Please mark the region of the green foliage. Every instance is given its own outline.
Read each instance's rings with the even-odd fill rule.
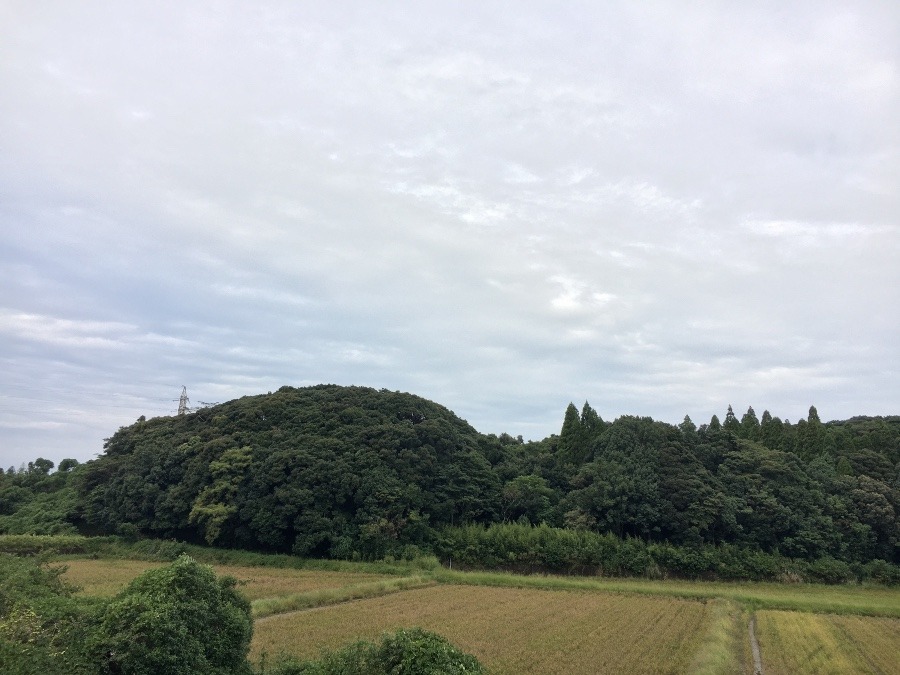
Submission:
[[[0,664],[4,673],[45,675],[93,673],[90,662],[81,649],[86,634],[90,627],[90,615],[85,606],[72,599],[72,589],[59,578],[66,568],[50,568],[40,565],[38,560],[16,557],[0,552]]]
[[[545,520],[549,517],[554,494],[543,477],[533,475],[519,476],[509,481],[502,489],[503,513],[506,520],[518,520],[523,518],[531,524],[536,524]]]
[[[871,560],[900,564],[900,417],[870,417],[823,423],[814,407],[796,425],[764,411],[760,420],[751,406],[739,421],[730,405],[721,425],[717,416],[698,428],[687,415],[678,427],[643,417],[624,416],[606,424],[586,401],[580,413],[573,403],[567,406],[560,435],[529,443],[506,434],[483,436],[446,408],[407,393],[324,385],[244,398],[181,416],[138,421],[107,438],[104,456],[83,465],[64,459],[54,474],[51,461],[39,458],[17,472],[0,473],[0,533],[74,534],[79,531],[115,534],[146,549],[137,554],[172,561],[191,544],[215,545],[300,556],[352,560],[411,559],[434,552],[441,531],[458,526],[506,522],[567,528],[658,546],[699,552],[672,564],[686,574],[716,574],[743,568],[758,576],[774,572],[720,560],[721,568],[703,572],[705,551],[730,546],[764,554],[767,560],[840,561],[858,577]],[[643,553],[621,561],[621,571],[655,569]],[[565,560],[571,554],[557,547],[551,558]],[[531,564],[513,550],[518,565]]]
[[[553,528],[546,525],[534,526],[521,523],[507,523],[487,526],[471,525],[443,530],[436,545],[441,560],[456,567],[473,567],[533,573],[539,572],[615,576],[669,577],[700,579],[775,581],[787,578],[830,583],[870,580],[893,584],[900,581],[900,566],[881,561],[856,566],[827,556],[811,560],[791,559],[778,554],[732,544],[679,546],[666,542],[648,542],[638,538],[621,539],[613,535],[580,530]]]
[[[166,567],[148,571],[136,579],[106,606],[97,630],[90,642],[90,648],[100,662],[100,672],[127,675],[223,675],[251,672],[246,658],[252,633],[249,603],[234,590],[234,580],[226,577],[217,579],[211,568],[199,564],[186,555]]]
[[[391,634],[384,634],[378,644],[362,641],[350,645],[338,651],[326,652],[320,660],[302,662],[286,659],[270,670],[265,671],[267,675],[478,675],[486,672],[476,658],[459,650],[440,635],[418,628],[399,630]]]
[[[178,559],[187,553],[188,547],[184,543],[173,540],[143,539],[132,543],[128,547],[128,551],[129,555],[136,555],[144,559],[163,561],[170,562]]]
[[[79,535],[29,535],[0,535],[0,552],[20,556],[31,556],[39,554],[84,554],[95,553],[102,547],[110,542],[110,538],[98,537],[87,537]]]
[[[196,499],[189,516],[189,522],[202,524],[205,531],[204,539],[212,545],[220,535],[226,522],[235,515],[237,508],[234,504],[241,482],[252,462],[252,450],[248,445],[237,449],[227,449],[219,459],[211,462],[209,468],[213,483],[202,490]]]
[[[94,601],[74,598],[72,588],[60,579],[66,568],[41,566],[39,559],[13,556],[0,553],[0,663],[2,672],[45,675],[113,673],[120,674],[250,674],[246,656],[252,631],[249,603],[234,590],[234,579],[216,578],[211,569],[183,556],[170,566],[146,572],[111,601]]]
[[[41,458],[29,463],[26,470],[11,474],[0,472],[0,534],[38,534],[42,535],[75,534],[77,530],[74,524],[80,520],[80,504],[74,485],[78,464],[76,460],[66,459],[62,461],[60,471],[50,474],[54,462]]]
[[[248,397],[183,416],[153,419],[120,430],[107,441],[105,455],[88,465],[79,484],[89,524],[114,532],[123,521],[134,524],[144,535],[173,537],[189,541],[224,542],[243,547],[311,555],[357,556],[366,559],[403,555],[409,546],[426,547],[434,525],[493,519],[499,512],[500,482],[479,450],[480,435],[443,407],[408,394],[329,385],[302,389],[284,388],[268,396]]]

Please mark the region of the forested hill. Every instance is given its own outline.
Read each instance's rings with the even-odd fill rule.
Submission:
[[[446,408],[411,394],[365,388],[324,385],[300,389],[284,387],[268,395],[246,397],[187,415],[141,421],[114,434],[106,443],[104,455],[89,466],[82,488],[88,522],[113,532],[122,522],[132,523],[142,532],[245,547],[310,554],[378,556],[399,542],[424,542],[430,526],[495,518],[501,486],[483,451],[484,437]]]
[[[823,424],[812,407],[808,419],[792,424],[764,412],[759,418],[751,408],[740,418],[731,411],[698,427],[687,416],[679,426],[628,415],[606,423],[586,402],[580,412],[573,404],[564,412],[560,434],[532,443],[508,435],[483,435],[442,406],[413,395],[365,388],[324,385],[300,389],[286,387],[267,395],[247,397],[180,416],[143,420],[119,430],[106,442],[104,455],[61,476],[37,461],[26,473],[0,476],[0,531],[23,531],[23,521],[37,523],[31,530],[52,529],[46,492],[63,487],[55,507],[83,531],[149,535],[228,546],[322,556],[375,558],[439,549],[446,529],[454,525],[502,523],[538,524],[673,544],[687,550],[723,544],[805,560],[833,558],[851,563],[880,559],[900,563],[900,418],[865,417]]]

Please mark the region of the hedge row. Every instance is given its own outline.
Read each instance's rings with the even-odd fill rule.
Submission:
[[[443,562],[467,567],[525,572],[543,572],[608,576],[641,576],[655,578],[673,577],[690,579],[780,581],[804,581],[830,583],[871,580],[888,584],[900,584],[900,566],[879,560],[863,564],[852,564],[830,558],[812,561],[798,560],[728,544],[716,546],[681,547],[666,543],[655,543],[633,538],[621,539],[611,534],[515,523],[486,526],[473,525],[442,529],[435,546],[435,552]]]
[[[93,554],[98,552],[103,548],[114,541],[115,537],[87,537],[79,535],[0,535],[0,553],[6,553],[19,556],[30,556],[42,554]]]

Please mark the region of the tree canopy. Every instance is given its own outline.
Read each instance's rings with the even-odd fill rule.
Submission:
[[[55,473],[44,459],[0,476],[0,532],[45,532],[88,531],[171,538],[230,547],[340,558],[409,557],[432,550],[446,527],[514,522],[578,529],[688,547],[728,545],[809,560],[826,557],[851,563],[900,560],[900,417],[861,417],[822,423],[814,406],[796,425],[750,406],[739,419],[729,404],[721,424],[717,415],[699,426],[687,415],[678,426],[643,417],[623,416],[607,423],[586,401],[580,410],[572,403],[564,411],[560,433],[539,441],[480,433],[443,406],[410,394],[358,387],[322,386],[282,389],[267,395],[246,397],[180,416],[143,419],[112,434],[98,459],[79,465],[64,459]]]

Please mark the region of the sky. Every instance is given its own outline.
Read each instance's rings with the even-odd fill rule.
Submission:
[[[88,459],[102,452],[103,439],[139,418],[175,414],[183,385],[194,406],[323,382],[407,391],[444,404],[480,431],[539,439],[559,431],[567,404],[589,402],[605,420],[636,414],[678,424],[687,413],[699,425],[733,407],[739,418],[750,405],[796,423],[815,405],[822,420],[900,413],[900,4],[889,0],[865,2],[191,2],[0,0],[0,466],[18,466],[37,457]]]

